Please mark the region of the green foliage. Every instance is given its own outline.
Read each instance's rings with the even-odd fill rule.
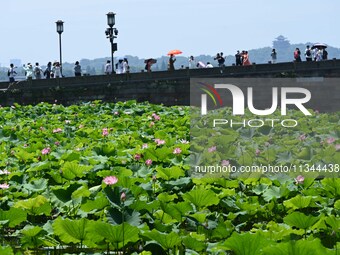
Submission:
[[[263,237],[259,231],[258,233],[254,234],[248,233],[242,234],[238,234],[234,233],[224,244],[227,250],[232,250],[237,255],[256,255],[261,254],[261,251],[263,247],[271,243],[269,242],[271,241],[266,241]]]
[[[0,192],[0,254],[38,254],[47,247],[54,248],[60,253],[84,254],[88,251],[94,254],[110,253],[141,254],[250,254],[335,254],[339,244],[340,183],[336,172],[331,176],[321,176],[316,173],[302,173],[305,178],[303,182],[297,182],[296,175],[286,174],[260,175],[215,174],[196,176],[190,171],[190,153],[197,162],[207,160],[219,161],[228,160],[229,165],[238,167],[242,164],[258,165],[270,163],[274,165],[321,164],[340,162],[340,153],[334,145],[339,143],[338,113],[318,115],[314,118],[301,120],[301,130],[291,130],[273,129],[267,126],[259,129],[211,129],[203,131],[204,122],[199,123],[190,130],[189,107],[168,107],[132,101],[110,104],[97,101],[68,107],[43,103],[35,106],[0,107],[0,184],[6,184]],[[198,131],[212,136],[210,140],[200,136],[196,139],[191,139]],[[110,176],[118,178],[116,183],[104,183],[103,179]],[[307,136],[305,140],[297,140],[302,131]],[[334,144],[326,142],[329,137],[335,137]],[[209,153],[208,149],[216,145],[216,150]],[[220,139],[219,134],[224,134],[226,139]]]

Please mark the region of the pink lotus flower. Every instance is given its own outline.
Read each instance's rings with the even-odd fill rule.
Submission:
[[[211,146],[213,147],[208,148],[208,152],[212,153],[212,152],[216,151],[216,146]]]
[[[149,166],[152,164],[152,160],[151,159],[147,159],[145,162],[146,165]]]
[[[62,129],[60,128],[56,128],[58,129],[54,129],[53,132],[54,133],[58,133],[62,132]]]
[[[108,136],[109,133],[107,128],[103,128],[102,131],[102,135],[104,136]]]
[[[156,115],[158,114],[153,113],[152,116],[154,119],[154,120],[159,121],[160,120],[160,116]]]
[[[303,184],[305,178],[301,175],[298,176],[294,179],[296,184],[298,185],[299,184]]]
[[[134,159],[138,161],[141,159],[141,155],[139,154],[135,154]]]
[[[179,154],[183,151],[178,147],[174,149],[173,154]]]
[[[123,203],[126,199],[126,193],[124,192],[122,192],[120,198],[122,202],[123,200]]]
[[[334,137],[330,137],[326,140],[328,144],[333,144],[331,143],[335,142],[336,139]]]
[[[50,147],[46,147],[48,148],[44,148],[41,152],[44,156],[45,155],[49,154],[51,150]]]
[[[255,152],[256,156],[259,156],[261,153],[262,152],[258,149],[257,148]]]
[[[148,144],[146,143],[145,142],[142,146],[142,149],[144,149],[148,148]]]
[[[7,189],[9,188],[9,184],[5,183],[4,184],[0,184],[0,189],[4,189],[2,190]]]
[[[304,141],[306,139],[306,135],[304,134],[301,135],[297,138],[301,141]]]
[[[58,141],[57,140],[54,144],[58,146],[60,145],[60,142]]]
[[[336,144],[335,147],[336,151],[339,151],[340,149],[340,144]]]
[[[114,115],[119,115],[119,113],[120,112],[116,111],[115,110]]]
[[[158,139],[153,140],[158,144],[156,145],[161,145],[165,144],[165,140],[163,140],[156,138]]]
[[[224,166],[229,166],[230,164],[229,160],[222,160],[221,165]]]
[[[117,183],[118,182],[118,178],[115,176],[108,176],[104,178],[103,181],[106,185],[113,185]]]

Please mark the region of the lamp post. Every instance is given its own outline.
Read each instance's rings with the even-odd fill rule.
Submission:
[[[63,26],[64,22],[62,20],[58,20],[56,23],[56,28],[57,32],[59,35],[59,46],[60,62],[60,68],[61,78],[62,76],[62,52],[61,39],[61,35],[63,32]]]
[[[118,50],[117,49],[117,43],[113,43],[115,37],[116,39],[119,31],[115,28],[112,27],[115,25],[115,16],[116,14],[112,12],[110,12],[106,14],[107,16],[107,23],[109,27],[110,28],[107,28],[105,32],[106,36],[106,37],[110,39],[111,49],[111,57],[112,73],[114,73],[114,62],[113,57],[114,51]]]

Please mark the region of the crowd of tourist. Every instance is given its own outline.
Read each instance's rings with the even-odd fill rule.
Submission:
[[[57,60],[53,64],[49,61],[44,71],[37,62],[34,66],[30,63],[23,65],[23,69],[25,72],[26,79],[43,79],[59,78],[63,77],[61,64]],[[328,52],[326,51],[326,47],[311,47],[307,45],[303,55],[306,61],[322,61],[328,59]],[[104,73],[108,75],[113,73],[120,74],[128,73],[130,69],[127,58],[119,58],[117,63],[115,65],[115,71],[113,70],[111,61],[108,59],[104,68]],[[253,64],[250,60],[248,51],[243,50],[241,52],[238,50],[235,55],[235,61],[234,65],[239,66],[248,66]],[[214,66],[209,62],[195,61],[197,60],[191,55],[188,60],[188,69],[201,68],[213,68]],[[17,74],[15,70],[17,68],[11,63],[7,73],[10,82],[14,82]],[[219,52],[214,58],[217,62],[218,67],[225,67],[225,57],[223,56],[223,52]],[[176,59],[175,55],[171,54],[168,61],[168,71],[174,71]],[[82,76],[82,69],[79,61],[76,61],[74,67],[74,76]],[[302,54],[299,48],[296,48],[293,54],[294,60],[296,62],[302,62]],[[278,54],[275,49],[272,49],[270,63],[277,64],[277,56]],[[154,59],[148,59],[145,68],[148,72],[151,72],[151,67],[153,63]],[[183,64],[180,68],[185,68]]]

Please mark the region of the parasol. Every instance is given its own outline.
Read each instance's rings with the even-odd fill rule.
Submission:
[[[157,63],[157,60],[152,58],[148,58],[150,59],[145,59],[144,62],[145,64],[149,62],[150,60],[151,64],[153,64]]]
[[[313,44],[314,45],[310,48],[313,49],[318,48],[319,49],[323,49],[327,48],[327,45],[323,43],[317,43]]]
[[[172,50],[167,53],[167,55],[175,55],[182,54],[182,51],[181,51],[177,49],[176,50]]]

